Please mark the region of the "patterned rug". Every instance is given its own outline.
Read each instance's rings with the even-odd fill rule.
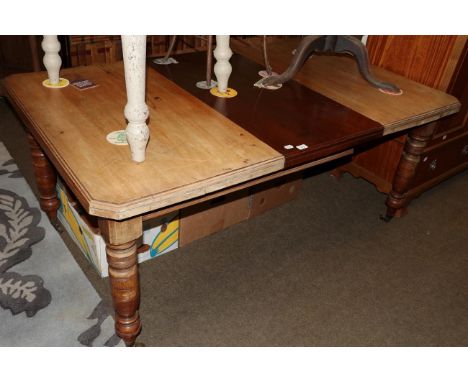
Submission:
[[[39,203],[2,142],[0,142],[0,346],[111,346],[122,345],[122,341],[114,334],[114,321],[111,315],[112,309],[104,304],[71,255],[59,235],[49,222],[45,214],[40,210]]]

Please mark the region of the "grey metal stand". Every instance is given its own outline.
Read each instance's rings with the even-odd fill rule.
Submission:
[[[359,70],[364,79],[374,86],[387,92],[398,94],[402,91],[395,85],[381,81],[372,76],[369,70],[369,65],[367,49],[360,40],[352,36],[331,36],[308,36],[302,39],[287,70],[280,75],[268,77],[262,80],[262,85],[276,85],[284,83],[292,79],[297,72],[301,69],[304,63],[310,55],[317,52],[336,53],[349,53],[356,59]]]

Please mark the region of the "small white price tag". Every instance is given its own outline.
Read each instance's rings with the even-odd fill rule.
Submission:
[[[295,147],[300,150],[303,150],[309,147],[305,144],[302,144]]]
[[[107,141],[115,145],[128,145],[127,139],[126,138],[126,134],[125,130],[117,130],[119,131],[114,131],[110,133],[106,136]]]
[[[295,147],[291,145],[285,145],[284,148],[288,150],[292,149]]]

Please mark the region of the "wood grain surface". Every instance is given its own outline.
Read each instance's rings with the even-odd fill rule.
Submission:
[[[456,98],[443,92],[418,83],[379,67],[372,67],[371,71],[378,79],[395,84],[403,90],[403,94],[398,96],[385,94],[368,84],[361,76],[358,71],[357,65],[353,59],[347,56],[313,55],[306,63],[296,76],[295,80],[302,84],[383,125],[384,129],[384,135],[424,124],[459,111],[460,104]],[[269,45],[268,49],[271,63],[275,72],[282,72],[287,68],[292,56],[292,52],[300,40],[286,39]],[[260,39],[233,40],[232,45],[233,50],[263,65],[263,59]]]
[[[451,78],[467,37],[463,36],[446,35],[388,36],[375,35],[369,37],[367,41],[370,62],[375,65],[384,68],[418,82],[423,84],[443,91],[447,91]]]
[[[133,346],[136,338],[141,330],[141,323],[139,314],[140,292],[137,259],[137,241],[142,235],[142,219],[140,215],[139,217],[134,218],[121,221],[117,221],[99,218],[98,221],[100,231],[104,238],[106,243],[106,251],[109,268],[109,277],[115,314],[115,326],[116,334],[123,339],[127,346]]]
[[[80,91],[71,86],[61,89],[47,89],[40,84],[46,76],[44,72],[13,75],[4,80],[9,98],[28,128],[38,141],[63,178],[88,212],[93,215],[120,220],[193,198],[273,172],[280,170],[285,166],[283,156],[235,124],[177,86],[153,70],[147,72],[147,103],[150,110],[149,126],[151,137],[147,148],[146,161],[138,164],[131,160],[129,147],[110,144],[106,139],[107,133],[127,127],[123,111],[126,100],[123,67],[122,63],[62,70],[61,76],[71,80],[88,79],[99,85],[95,88]]]
[[[37,186],[40,200],[39,200],[41,208],[47,215],[53,225],[57,226],[57,212],[60,206],[60,203],[57,197],[56,185],[57,177],[55,170],[42,150],[34,138],[31,134],[27,134],[29,146],[30,146],[32,161]]]
[[[218,98],[206,90],[197,88],[196,83],[204,77],[206,57],[204,52],[177,55],[178,65],[159,65],[149,62],[152,67],[183,88],[285,156],[285,168],[296,166],[346,150],[381,136],[383,129],[380,124],[294,81],[290,81],[277,90],[261,89],[253,86],[261,77],[257,74],[264,67],[240,55],[234,55],[230,61],[233,67],[233,71],[229,79],[229,87],[235,89],[239,94],[233,98]],[[300,149],[300,145],[306,145]],[[289,144],[289,149],[285,148]]]

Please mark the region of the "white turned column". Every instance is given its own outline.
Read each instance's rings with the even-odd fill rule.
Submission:
[[[230,75],[232,71],[232,67],[229,61],[230,57],[232,56],[232,52],[229,46],[230,35],[216,35],[216,48],[214,51],[214,56],[217,61],[214,67],[214,72],[216,76],[218,85],[218,92],[225,93],[228,87],[228,82]]]
[[[58,53],[60,50],[60,44],[58,40],[56,35],[44,35],[41,45],[42,48],[45,53],[43,60],[44,65],[48,73],[49,83],[51,85],[57,85],[59,82],[59,74],[62,61]]]
[[[124,110],[124,114],[128,122],[126,130],[127,141],[129,143],[133,160],[137,162],[143,162],[145,159],[145,152],[147,143],[149,139],[149,130],[146,124],[149,113],[148,108],[145,102],[146,59],[146,36],[122,36],[122,45],[125,73],[125,78],[127,97],[127,103]]]

